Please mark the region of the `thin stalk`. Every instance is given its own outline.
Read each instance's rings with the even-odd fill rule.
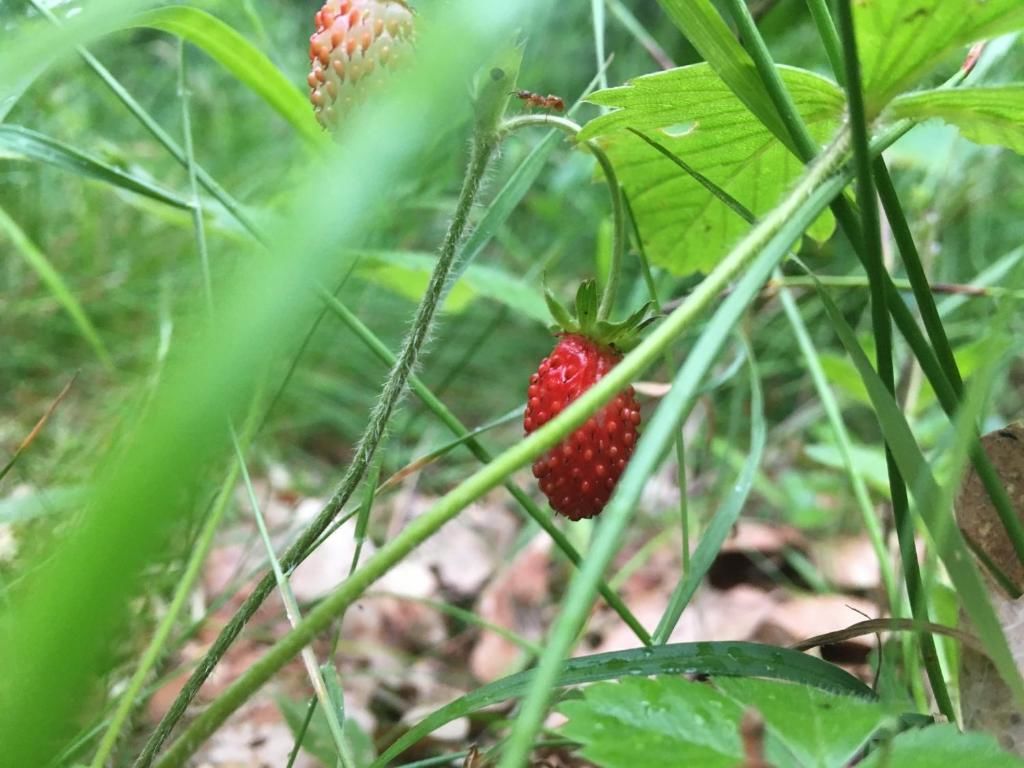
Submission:
[[[230,431],[237,462],[240,469],[252,512],[285,608],[286,617],[294,629],[302,620],[301,613],[296,599],[274,550],[268,529],[253,487],[243,452],[235,431],[232,427]],[[307,646],[300,653],[304,665],[319,702],[323,710],[343,768],[356,768],[356,764],[329,694],[317,660],[311,648]]]
[[[846,152],[845,141],[834,142],[776,209],[729,253],[688,298],[598,383],[562,411],[555,419],[511,447],[436,502],[429,510],[411,522],[345,582],[307,615],[302,623],[282,638],[188,726],[159,762],[158,768],[178,766],[266,681],[373,583],[460,511],[516,471],[553,447],[586,421],[594,411],[660,358],[665,349],[713,305],[722,289],[759,255],[762,249],[800,209],[808,195],[825,183]],[[557,663],[552,669],[550,657],[544,668],[545,681],[557,674]],[[594,569],[592,551],[582,573]],[[532,718],[528,724],[531,740],[535,724]],[[545,657],[552,651],[548,646]]]
[[[763,38],[760,34],[745,0],[726,0],[725,5],[738,29],[741,38],[752,59],[765,87],[766,91],[782,121],[802,160],[806,162],[819,153],[819,147],[810,134],[802,120],[791,97],[786,89]]]
[[[601,168],[609,189],[613,221],[613,238],[611,260],[607,282],[603,288],[598,310],[598,319],[608,319],[614,307],[626,246],[625,210],[622,191],[614,167],[605,153],[595,142],[587,141],[582,143],[594,156]],[[526,127],[539,125],[557,127],[575,138],[582,128],[570,119],[548,115],[521,115],[504,121],[499,129],[502,136],[515,130]]]
[[[1024,290],[1015,289],[998,286],[986,286],[975,284],[930,283],[929,288],[932,293],[974,298],[1007,299],[1013,301],[1024,301]],[[817,281],[823,286],[835,288],[868,288],[870,283],[866,277],[858,275],[817,275]],[[766,287],[766,292],[771,293],[781,287],[814,288],[814,278],[792,275],[770,282]],[[908,280],[894,279],[893,283],[897,290],[904,292],[913,292],[913,288]]]
[[[205,301],[208,311],[212,313],[213,305],[213,293],[208,250],[205,232],[205,224],[198,183],[197,168],[195,161],[190,111],[188,101],[186,42],[183,38],[179,38],[178,95],[181,107],[182,127],[187,170],[192,198],[191,212],[198,255],[199,254]]]
[[[841,43],[826,0],[807,0],[808,7],[824,47],[834,76],[841,87],[845,82]]]
[[[869,148],[868,128],[850,0],[839,0],[839,27],[843,48],[844,67],[854,159],[857,172],[856,184],[866,265],[871,283],[871,300],[872,322],[876,345],[876,364],[879,376],[889,393],[896,393],[892,354],[892,332],[885,288],[886,271],[883,263],[881,243],[881,229]],[[886,456],[894,519],[912,614],[918,621],[928,621],[928,602],[924,590],[916,551],[914,522],[904,481],[887,441]],[[950,721],[955,721],[956,714],[942,671],[934,638],[929,635],[921,636],[922,653],[927,673],[939,708]]]
[[[626,6],[619,0],[605,0],[606,5],[611,13],[650,55],[655,62],[664,70],[673,69],[676,65],[672,59],[649,32],[643,26]]]
[[[447,287],[449,274],[469,222],[470,213],[484,179],[487,167],[498,143],[495,126],[478,125],[472,145],[469,162],[454,214],[424,296],[417,310],[411,331],[404,340],[401,352],[387,379],[351,461],[337,489],[323,509],[281,558],[281,567],[288,573],[308,555],[311,547],[346,503],[361,480],[385,431],[392,412],[405,390],[408,379],[418,360],[419,353],[433,326],[434,316]],[[275,586],[274,574],[267,573],[221,633],[194,672],[150,738],[135,764],[135,768],[147,768],[165,739],[218,661]],[[504,79],[499,83],[490,81],[489,88],[508,87]]]
[[[591,10],[596,61],[596,66],[598,70],[598,81],[600,89],[606,89],[608,85],[605,63],[606,58],[605,53],[605,9],[603,0],[591,0]]]
[[[864,480],[856,471],[851,453],[851,443],[837,402],[828,382],[819,357],[791,292],[783,287],[779,294],[782,306],[803,355],[833,433],[838,451],[879,566],[890,612],[896,614],[900,611],[901,601],[881,526]]]
[[[682,424],[674,442],[677,462],[677,484],[679,488],[679,509],[681,536],[681,552],[682,574],[684,578],[690,569],[690,536],[685,444]],[[642,273],[651,300],[657,313],[662,314],[664,309],[659,298],[636,218],[634,214],[627,195],[623,192],[623,201],[630,220],[640,259]],[[671,352],[665,351],[665,365],[672,376],[677,368]]]

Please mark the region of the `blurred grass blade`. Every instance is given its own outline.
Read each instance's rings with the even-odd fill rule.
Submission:
[[[111,371],[114,367],[111,357],[94,326],[81,305],[71,292],[61,276],[42,252],[29,238],[27,234],[13,221],[3,208],[0,208],[0,231],[5,232],[8,238],[30,267],[47,287],[57,302],[62,306],[85,341],[91,346],[104,367]]]
[[[5,150],[25,158],[53,165],[84,177],[98,180],[119,188],[142,195],[177,208],[191,209],[191,204],[176,194],[146,180],[116,168],[70,146],[25,127],[14,125],[0,125],[0,154]]]
[[[900,409],[861,349],[854,333],[824,287],[818,285],[818,291],[835,330],[862,377],[878,417],[885,439],[900,470],[917,501],[916,509],[932,537],[933,543],[974,626],[994,664],[1016,697],[1019,706],[1024,706],[1024,684],[1011,654],[1004,634],[979,574],[971,562],[971,555],[958,528],[952,519],[949,506],[939,507],[940,490]]]
[[[662,645],[648,649],[634,649],[574,658],[565,662],[555,682],[558,688],[631,676],[703,674],[713,676],[746,677],[764,677],[795,682],[835,693],[874,698],[873,690],[840,668],[811,656],[780,647],[746,642],[699,642]],[[528,670],[481,687],[437,710],[417,724],[381,754],[371,768],[382,768],[392,763],[396,757],[442,725],[508,699],[521,697],[528,689],[535,671]]]
[[[75,45],[84,43],[119,29],[128,16],[156,4],[157,0],[100,0],[76,9],[63,24],[63,29],[54,28],[46,21],[30,20],[3,28],[4,43],[0,50],[0,110],[21,96],[27,84],[42,73],[46,68],[75,51]]]
[[[308,101],[289,79],[274,65],[266,55],[230,26],[205,11],[187,6],[169,6],[149,12],[133,20],[133,26],[157,29],[180,37],[197,46],[223,66],[240,82],[252,90],[292,126],[307,143],[314,147],[321,147],[330,142],[328,136],[316,122]]]
[[[757,472],[764,455],[766,436],[763,395],[758,368],[748,341],[743,338],[750,370],[751,399],[750,404],[751,434],[748,455],[739,476],[713,517],[690,560],[690,566],[683,579],[673,591],[666,609],[652,637],[656,645],[666,643],[693,595],[713,563],[726,539],[735,525],[752,489]]]

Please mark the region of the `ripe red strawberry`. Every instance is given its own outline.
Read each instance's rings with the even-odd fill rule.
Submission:
[[[533,472],[554,510],[572,520],[594,517],[602,511],[634,450],[641,418],[633,387],[627,387],[567,438],[534,463]],[[577,319],[573,320],[565,309],[548,300],[561,328],[559,340],[551,354],[545,358],[530,379],[524,425],[527,434],[541,427],[597,382],[621,360],[621,355],[612,345],[613,341],[624,342],[643,320],[646,308],[623,323],[613,324],[595,320],[596,292],[592,281],[581,286],[577,299]]]
[[[327,0],[315,16],[316,30],[310,39],[310,58],[312,66],[308,79],[311,100],[318,119],[325,128],[332,128],[366,93],[367,81],[396,66],[410,49],[413,30],[413,14],[403,0]]]

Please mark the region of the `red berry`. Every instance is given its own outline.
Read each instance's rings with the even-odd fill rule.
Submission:
[[[622,391],[567,438],[534,463],[533,472],[554,510],[572,520],[594,517],[602,511],[634,450],[636,434],[640,421],[640,409],[631,386]],[[527,435],[544,425],[601,378],[622,359],[613,348],[600,345],[580,334],[568,333],[561,336],[553,352],[540,363],[537,372],[530,377],[524,427]]]
[[[413,34],[413,15],[403,0],[327,0],[315,16],[316,29],[310,40],[309,54],[312,65],[308,80],[311,101],[316,111],[317,118],[325,128],[331,128],[354,104],[365,96],[367,81],[396,66],[408,52]]]

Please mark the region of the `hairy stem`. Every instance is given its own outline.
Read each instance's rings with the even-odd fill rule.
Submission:
[[[621,186],[613,166],[605,152],[595,142],[587,141],[582,143],[594,156],[601,168],[609,189],[613,222],[613,238],[611,258],[608,278],[603,288],[598,309],[598,319],[604,320],[608,319],[613,309],[622,267],[627,240],[625,208]],[[522,115],[506,120],[499,129],[503,135],[520,128],[532,126],[551,126],[564,131],[575,138],[582,128],[570,119],[549,115]]]

